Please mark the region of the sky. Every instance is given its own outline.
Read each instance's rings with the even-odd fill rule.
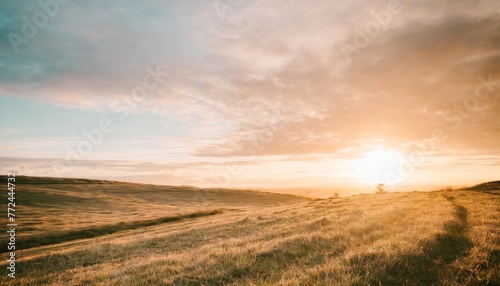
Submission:
[[[23,175],[98,178],[158,184],[235,188],[289,189],[322,188],[337,190],[358,187],[371,191],[380,182],[395,191],[407,186],[469,185],[500,178],[500,1],[471,1],[396,1],[263,1],[259,0],[159,1],[112,1],[44,0],[39,1],[2,1],[0,9],[0,169],[4,174],[13,169]]]

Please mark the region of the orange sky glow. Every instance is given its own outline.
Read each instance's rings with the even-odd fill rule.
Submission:
[[[222,1],[171,1],[53,2],[58,6],[42,7],[38,2],[6,3],[0,12],[0,29],[5,36],[0,40],[0,133],[0,168],[3,173],[13,169],[22,175],[97,178],[159,184],[208,187],[269,189],[302,194],[321,188],[323,195],[335,190],[341,193],[373,192],[378,182],[395,191],[469,185],[499,179],[500,169],[500,1],[313,1]],[[37,12],[46,13],[46,18],[35,17]]]

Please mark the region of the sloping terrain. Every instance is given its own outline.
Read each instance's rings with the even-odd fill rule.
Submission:
[[[420,192],[356,196],[250,209],[196,218],[189,218],[175,222],[128,230],[84,240],[76,240],[18,251],[18,270],[16,284],[23,285],[263,285],[498,285],[500,281],[500,197],[494,193],[466,190],[455,190],[424,193]],[[3,275],[0,282],[13,283]],[[6,262],[1,261],[0,266],[5,268]]]
[[[484,191],[500,191],[500,181],[490,181],[492,182],[483,183],[470,188],[471,190]]]
[[[308,201],[307,199],[293,196],[242,190],[212,189],[204,189],[192,187],[166,186],[138,184],[110,181],[77,179],[34,177],[16,177],[16,215],[18,248],[22,249],[80,238],[88,238],[123,230],[175,221],[186,218],[217,214],[230,211],[236,211]],[[6,251],[6,236],[0,237],[1,252]],[[0,193],[0,201],[7,202],[7,191]],[[7,216],[2,216],[0,223],[7,224]],[[0,176],[1,181],[7,182],[6,176]]]

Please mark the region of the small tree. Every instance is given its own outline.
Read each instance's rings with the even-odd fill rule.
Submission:
[[[338,192],[334,192],[333,195],[328,197],[328,199],[332,199],[339,198],[339,193]]]
[[[377,188],[377,191],[374,193],[378,194],[382,194],[387,193],[387,192],[384,187],[384,184],[383,183],[379,183],[376,188]]]

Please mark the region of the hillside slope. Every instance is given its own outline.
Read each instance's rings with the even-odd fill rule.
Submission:
[[[471,190],[488,191],[500,191],[500,181],[492,181],[490,182],[479,184],[470,188]]]
[[[214,189],[205,189],[189,187],[150,185],[98,180],[18,176],[16,180],[16,222],[20,231],[17,234],[20,249],[79,238],[89,238],[122,230],[163,223],[191,217],[217,214],[223,212],[236,211],[308,201],[307,199],[295,196],[242,190]],[[0,236],[1,253],[6,251],[6,236]],[[0,192],[0,201],[7,202],[7,192]],[[0,221],[3,225],[7,224],[7,216],[2,216]],[[7,182],[6,176],[0,176],[0,180]]]
[[[285,285],[498,285],[500,281],[500,196],[491,193],[458,190],[423,193],[393,193],[381,195],[365,195],[308,202],[228,213],[131,230],[86,240],[79,240],[20,251],[18,265],[18,285],[246,285],[250,284]],[[0,282],[9,282],[3,275]],[[0,266],[5,268],[6,264],[2,261]]]

